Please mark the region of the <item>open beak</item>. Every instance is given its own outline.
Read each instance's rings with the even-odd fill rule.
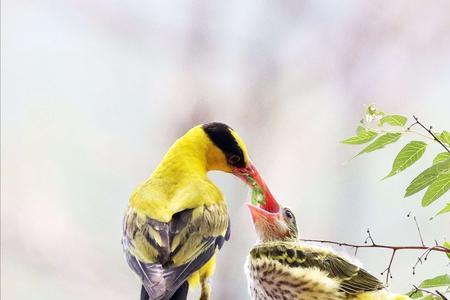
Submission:
[[[262,221],[266,223],[274,223],[279,217],[279,212],[275,213],[270,212],[264,209],[257,206],[251,204],[247,204],[251,214],[254,225],[255,224]]]
[[[232,173],[240,178],[249,185],[251,189],[258,188],[263,192],[264,198],[263,204],[260,205],[260,208],[270,213],[278,213],[280,209],[280,206],[274,198],[260,174],[252,162],[250,161],[247,167],[243,168],[235,168]]]

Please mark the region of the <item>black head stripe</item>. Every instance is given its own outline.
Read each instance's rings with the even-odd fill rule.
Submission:
[[[231,133],[231,128],[227,125],[222,123],[214,122],[212,123],[204,124],[202,127],[210,139],[225,155],[229,164],[236,167],[245,167],[245,161],[244,157],[243,152],[238,143],[234,137]]]

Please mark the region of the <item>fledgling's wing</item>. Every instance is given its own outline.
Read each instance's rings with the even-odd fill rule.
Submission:
[[[317,268],[327,273],[329,277],[338,280],[340,284],[339,290],[349,295],[356,295],[364,292],[375,291],[385,287],[378,279],[359,267],[351,263],[345,259],[326,249],[315,247],[304,246],[298,243],[292,243],[274,242],[257,246],[251,250],[251,256],[256,257],[261,256],[273,259],[292,268]]]
[[[374,291],[384,288],[384,285],[375,277],[363,269],[353,264],[341,257],[333,253],[330,253],[322,258],[319,262],[330,274],[332,276],[341,280],[340,285],[340,290],[348,294],[353,295],[359,294],[363,292]]]
[[[188,277],[209,261],[217,249],[221,248],[225,240],[229,239],[229,221],[225,204],[215,204],[182,211],[173,215],[172,220],[168,223],[159,222],[145,217],[130,209],[124,222],[124,234],[123,243],[129,264],[136,273],[140,276],[149,295],[156,299],[164,299],[171,296]]]

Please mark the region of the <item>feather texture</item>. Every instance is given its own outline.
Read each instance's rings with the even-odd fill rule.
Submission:
[[[214,256],[217,251],[229,237],[229,219],[226,204],[220,191],[209,179],[206,174],[208,170],[217,169],[230,172],[224,153],[213,144],[201,126],[196,126],[173,144],[151,176],[133,192],[124,218],[122,243],[128,264],[139,277],[151,300],[168,300],[184,283],[191,285],[198,282],[202,284],[202,290],[208,290],[207,277],[211,276],[214,268]]]
[[[157,221],[140,215],[134,211],[129,211],[124,222],[123,246],[130,266],[140,277],[146,290],[153,299],[167,299],[196,271],[197,271],[211,259],[215,253],[216,249],[220,249],[225,239],[229,239],[229,221],[225,203],[200,207],[183,211],[173,215],[172,221],[166,223]]]
[[[248,276],[250,293],[255,300],[278,299],[319,299],[323,300],[344,299],[349,299],[378,291],[384,288],[383,284],[376,278],[328,249],[303,244],[296,242],[268,242],[255,246],[251,251],[247,261],[246,271]],[[371,298],[356,298],[362,300]]]

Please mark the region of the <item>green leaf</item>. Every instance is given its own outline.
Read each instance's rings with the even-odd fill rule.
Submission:
[[[419,299],[424,296],[422,291],[420,290],[412,289],[414,290],[412,290],[405,295],[409,296],[412,299]]]
[[[368,142],[374,139],[378,134],[377,132],[370,130],[368,130],[361,126],[360,125],[357,129],[357,135],[346,139],[341,141],[341,143],[348,144],[363,144]]]
[[[396,157],[393,163],[392,168],[390,172],[385,178],[390,177],[404,170],[413,164],[419,159],[420,159],[425,151],[427,144],[421,141],[411,141],[403,148],[401,150]]]
[[[418,300],[441,300],[443,299],[439,296],[434,295],[430,294],[427,294],[422,297],[418,298]]]
[[[364,153],[368,153],[382,148],[387,145],[395,142],[401,137],[401,133],[387,133],[379,137],[360,152],[356,155],[356,156],[360,155]]]
[[[435,217],[442,214],[449,213],[450,211],[450,203],[446,203],[446,206],[443,208],[437,213],[436,213]],[[450,259],[450,256],[448,253],[449,257]]]
[[[444,247],[448,249],[450,249],[450,242],[449,241],[445,241],[443,244]],[[447,203],[447,205],[450,205],[450,203]]]
[[[450,277],[448,274],[444,274],[430,279],[424,280],[419,286],[419,288],[425,288],[444,287],[450,287]]]
[[[440,135],[438,138],[443,142],[450,146],[450,133],[448,131],[444,130]]]
[[[412,299],[423,300],[442,300],[442,298],[431,294],[425,293],[419,290],[418,291],[414,290],[413,290],[406,294],[406,295]],[[396,299],[400,299],[398,296]]]
[[[436,178],[436,179],[428,188],[422,200],[422,206],[425,207],[429,205],[448,191],[450,187],[450,172],[446,172],[441,174]]]
[[[433,164],[437,164],[438,163],[446,160],[450,158],[450,153],[448,152],[441,152],[443,153],[439,153],[433,160]]]
[[[429,220],[431,220],[440,215],[445,214],[450,212],[450,203],[446,203],[446,205],[432,217],[429,218]],[[447,254],[447,255],[449,258],[450,260],[450,254]]]
[[[358,126],[356,130],[357,135],[358,135],[362,132],[368,130],[366,128],[362,126]]]
[[[408,186],[405,193],[404,197],[410,196],[420,191],[431,184],[438,176],[444,172],[448,171],[450,168],[450,159],[443,161],[432,166],[426,169],[416,177],[413,180]]]
[[[257,205],[259,204],[264,205],[265,203],[265,198],[264,193],[261,188],[255,180],[250,176],[246,176],[247,180],[251,185],[252,187],[252,191],[251,202],[253,205]]]
[[[444,247],[448,249],[450,249],[450,243],[449,241],[445,241],[443,244]],[[450,259],[450,253],[448,253],[446,254],[449,259]],[[447,203],[447,207],[449,207],[450,205],[450,203]]]
[[[403,126],[406,124],[407,120],[407,118],[403,116],[399,115],[389,115],[380,119],[379,124],[379,126],[383,126],[386,123],[393,126]]]

